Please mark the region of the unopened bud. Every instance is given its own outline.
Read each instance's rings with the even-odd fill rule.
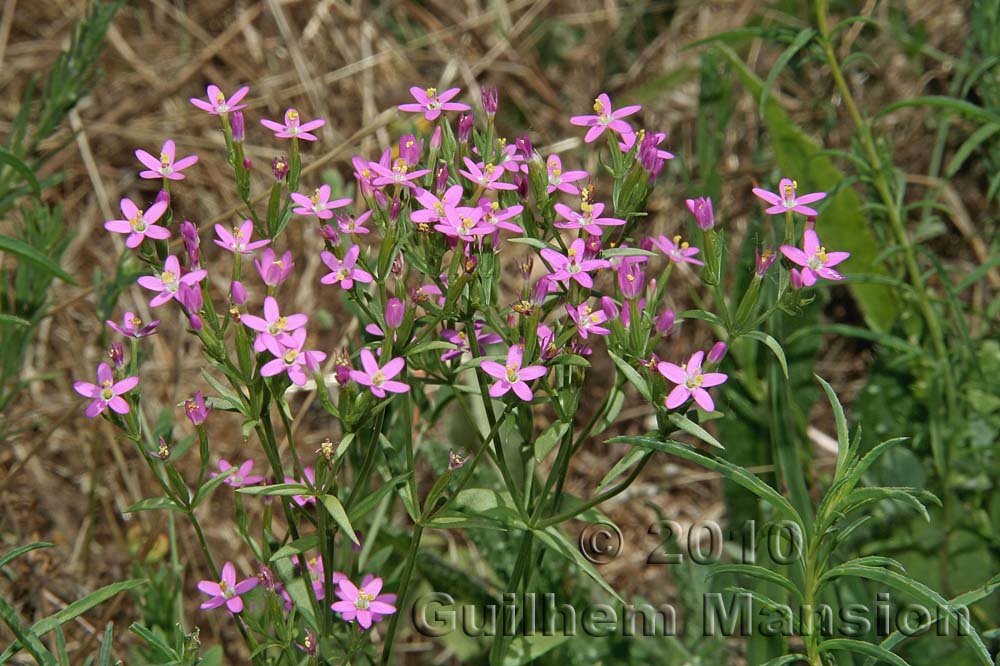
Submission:
[[[247,292],[243,284],[239,281],[233,281],[230,290],[230,297],[233,304],[237,306],[241,306],[245,304],[247,299]]]
[[[272,172],[276,181],[279,182],[284,182],[290,168],[287,159],[283,156],[274,159],[272,163]]]
[[[726,354],[727,350],[727,345],[725,342],[719,341],[711,348],[707,355],[707,359],[709,363],[718,363],[722,361]]]
[[[385,312],[385,316],[386,326],[391,329],[396,329],[401,326],[405,317],[406,309],[403,303],[397,298],[392,298],[387,301]]]
[[[231,117],[232,140],[236,142],[243,142],[245,139],[245,120],[242,111],[234,111]]]

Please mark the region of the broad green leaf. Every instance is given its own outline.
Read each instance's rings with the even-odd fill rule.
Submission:
[[[159,652],[162,657],[175,660],[180,658],[173,649],[160,637],[147,628],[136,622],[130,625],[129,629],[143,639],[153,648]]]
[[[606,474],[598,485],[596,492],[599,493],[603,491],[628,470],[645,457],[651,455],[651,451],[640,448],[633,448],[626,453]]]
[[[946,96],[921,96],[893,103],[883,108],[878,115],[883,116],[901,108],[917,106],[925,106],[943,109],[987,123],[1000,123],[1000,115],[969,102]]]
[[[195,508],[208,497],[210,493],[216,489],[220,485],[225,482],[228,477],[238,471],[238,466],[232,466],[224,472],[218,474],[200,487],[192,501],[192,508]]]
[[[628,256],[656,257],[659,255],[655,252],[649,251],[638,248],[626,247],[619,247],[602,250],[601,255],[604,258]]]
[[[676,427],[704,442],[720,449],[725,449],[722,444],[702,427],[684,415],[677,413],[671,413],[668,418]]]
[[[350,518],[355,522],[360,519],[375,508],[382,500],[386,496],[396,487],[406,482],[413,472],[408,472],[395,477],[384,483],[372,492],[366,495],[358,501],[352,506],[347,507]]]
[[[847,576],[857,577],[882,583],[910,595],[920,602],[931,608],[945,609],[949,607],[947,600],[927,586],[894,570],[852,562],[848,562],[828,570],[819,578],[818,589],[822,589],[826,584],[840,577]]]
[[[818,648],[821,653],[836,651],[846,651],[875,658],[895,666],[910,666],[904,659],[884,648],[867,642],[852,639],[840,638],[834,638],[822,642]]]
[[[426,528],[443,529],[485,529],[506,531],[505,527],[492,520],[488,519],[452,511],[445,511],[435,515],[430,521],[425,523]]]
[[[482,488],[473,488],[463,490],[455,497],[454,504],[457,509],[465,509],[467,513],[480,516],[498,521],[506,525],[523,528],[524,525],[516,506],[508,492]]]
[[[801,191],[833,191],[846,177],[813,139],[796,126],[779,104],[772,97],[764,105],[763,120],[771,137],[777,163],[785,175],[798,181]],[[867,217],[861,198],[853,188],[844,187],[828,198],[820,219],[823,240],[827,247],[851,252],[851,258],[844,266],[853,272],[886,273],[886,268],[874,262],[880,250],[875,236],[868,224]],[[891,289],[877,284],[850,284],[849,289],[859,305],[866,320],[873,329],[887,331],[898,316],[898,300]],[[720,44],[715,47],[732,65],[744,85],[758,103],[763,93],[763,81],[743,63],[739,55],[726,45]]]
[[[652,400],[650,390],[648,384],[635,368],[632,367],[626,360],[609,350],[608,354],[618,368],[625,376],[639,391],[642,396],[648,401]]]
[[[441,340],[436,340],[419,344],[411,348],[406,350],[406,355],[417,354],[428,351],[441,350],[455,350],[459,348],[452,343]]]
[[[56,261],[19,239],[4,235],[0,235],[0,252],[4,252],[30,263],[72,285],[78,284],[71,276],[62,269]]]
[[[345,509],[337,497],[333,495],[326,494],[321,496],[320,499],[327,511],[342,530],[356,546],[361,546],[357,536]]]
[[[557,421],[540,434],[535,441],[534,452],[536,461],[542,461],[555,447],[563,437],[571,424],[563,421]]]

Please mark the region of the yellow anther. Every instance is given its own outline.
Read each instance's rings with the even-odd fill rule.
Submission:
[[[171,161],[169,156],[165,153],[161,152],[160,157],[160,162],[162,167],[167,167]]]
[[[436,88],[430,87],[425,90],[425,92],[428,98],[432,98],[436,97],[437,92]]]
[[[600,114],[604,114],[604,106],[599,99],[595,99],[593,108],[596,113]]]

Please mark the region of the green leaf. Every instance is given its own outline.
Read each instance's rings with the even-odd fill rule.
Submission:
[[[154,497],[141,500],[126,508],[123,513],[129,513],[153,510],[170,510],[183,512],[184,508],[179,505],[173,500],[167,497]]]
[[[601,480],[596,490],[598,494],[607,488],[611,483],[617,479],[646,456],[653,455],[650,451],[640,448],[632,448],[622,458],[617,461]]]
[[[528,237],[508,238],[508,242],[528,245],[537,249],[544,249],[546,248],[558,251],[557,249],[540,240]]]
[[[71,276],[62,269],[56,261],[21,240],[8,236],[0,235],[0,252],[5,252],[32,264],[71,285],[78,284]]]
[[[33,543],[15,548],[1,556],[0,557],[0,568],[5,566],[14,559],[26,553],[36,549],[54,547],[54,543],[44,542],[33,542]]]
[[[503,666],[521,666],[532,662],[570,638],[567,634],[534,634],[517,636],[511,642],[504,657]]]
[[[818,581],[817,590],[821,589],[828,583],[839,577],[851,576],[879,582],[910,595],[915,599],[931,608],[948,609],[949,605],[946,599],[927,586],[894,570],[857,563],[852,561],[834,567],[826,571]]]
[[[851,272],[867,272],[887,274],[887,268],[875,262],[881,248],[868,222],[863,203],[857,192],[850,187],[837,188],[846,177],[815,141],[796,126],[774,99],[768,99],[764,105],[763,120],[771,137],[777,163],[783,173],[799,182],[802,191],[836,191],[835,195],[828,197],[820,219],[826,221],[823,225],[823,239],[827,247],[851,251],[850,266]],[[864,283],[853,283],[848,286],[869,325],[879,331],[888,331],[897,317],[899,300],[890,289],[883,285]],[[741,81],[754,98],[759,101],[763,93],[763,83],[731,48],[720,44],[716,48],[734,67]]]
[[[775,658],[768,661],[760,666],[784,666],[799,662],[804,662],[808,663],[808,658],[806,655],[798,654],[791,654]]]
[[[537,461],[542,461],[555,447],[565,434],[571,424],[566,422],[557,421],[539,435],[535,441],[534,454]]]
[[[192,501],[192,508],[195,508],[208,497],[210,493],[216,489],[220,485],[225,482],[228,477],[238,471],[238,466],[233,466],[224,472],[218,474],[200,487]]]
[[[761,117],[765,116],[770,95],[774,83],[781,71],[789,63],[796,53],[809,43],[817,34],[817,30],[810,28],[804,28],[798,34],[791,44],[780,54],[763,84],[759,98],[758,112]]]
[[[366,495],[353,506],[348,507],[348,511],[349,515],[353,521],[357,521],[375,508],[382,499],[398,486],[406,482],[413,472],[407,472],[389,480],[372,492]]]
[[[987,123],[1000,123],[1000,115],[971,103],[948,96],[921,96],[893,103],[883,108],[878,115],[880,117],[902,108],[917,106],[924,106],[943,109]]]
[[[693,421],[686,416],[678,413],[671,413],[668,417],[671,422],[678,428],[704,442],[721,449],[725,448],[720,442],[698,424]]]
[[[818,648],[821,653],[836,651],[846,651],[871,657],[895,666],[910,666],[904,659],[882,647],[869,643],[853,639],[835,638],[822,642]]]
[[[237,492],[244,494],[258,496],[283,496],[310,495],[310,491],[304,484],[286,483],[272,485],[247,487],[237,489]]]
[[[652,401],[650,389],[645,379],[641,376],[637,370],[621,357],[608,349],[608,354],[618,368],[625,376],[637,389],[644,398],[648,401]]]
[[[782,369],[785,379],[788,380],[788,370],[787,361],[783,349],[776,339],[762,331],[751,331],[742,335],[749,337],[762,343],[771,350],[777,359]]]
[[[147,628],[141,625],[136,622],[130,625],[129,629],[143,639],[163,657],[167,659],[179,660],[179,655],[160,637]]]
[[[40,197],[41,193],[41,189],[38,181],[32,169],[26,164],[11,153],[4,149],[0,149],[0,164],[5,164],[10,167],[20,175],[29,186],[35,197]]]
[[[412,348],[406,350],[406,355],[417,354],[428,351],[439,350],[455,350],[459,348],[452,343],[441,340],[436,340],[423,343],[417,345]]]
[[[835,392],[828,382],[821,377],[814,375],[821,385],[827,396],[834,414],[838,445],[837,459],[835,477],[839,477],[843,474],[849,458],[849,435],[847,427],[846,419],[843,408]]]
[[[113,632],[114,626],[113,622],[108,622],[102,641],[97,660],[98,666],[111,666],[113,637]]]
[[[557,527],[553,526],[540,531],[534,531],[535,535],[542,543],[561,556],[578,566],[607,593],[621,603],[625,603],[618,594],[604,579],[589,560],[584,557],[579,548],[570,543]]]
[[[656,257],[659,256],[656,252],[645,250],[639,248],[625,247],[616,247],[602,250],[601,255],[604,258],[628,256]]]
[[[584,357],[574,354],[560,354],[546,364],[550,366],[559,365],[565,365],[588,368],[592,366]]]
[[[345,509],[337,497],[333,495],[328,494],[320,496],[320,499],[327,511],[342,530],[351,540],[355,545],[360,546],[360,542],[357,536]]]
[[[470,488],[462,490],[455,498],[454,503],[457,508],[463,508],[465,512],[495,520],[505,525],[521,528],[525,527],[516,506],[508,492],[484,488]]]
[[[320,541],[318,535],[313,534],[296,539],[275,551],[269,559],[272,562],[297,555],[318,546]]]
[[[0,324],[10,324],[25,327],[32,325],[29,321],[13,315],[0,313]]]
[[[506,531],[507,528],[490,519],[473,516],[453,511],[445,511],[435,515],[431,520],[425,523],[425,527],[429,528],[449,530],[452,529],[485,529]]]
[[[56,665],[55,659],[42,643],[34,632],[25,628],[21,625],[17,612],[4,598],[0,596],[0,616],[17,639],[0,657],[0,663],[5,663],[14,653],[18,647],[23,646],[34,658],[38,664],[46,666]]]
[[[758,565],[742,564],[723,564],[712,566],[708,573],[709,578],[723,574],[741,574],[776,584],[791,592],[800,602],[804,601],[802,593],[794,583],[782,574]]]
[[[619,436],[608,441],[612,443],[624,443],[664,452],[698,464],[705,468],[717,473],[745,488],[767,502],[797,524],[806,536],[806,531],[801,517],[787,499],[755,475],[743,468],[718,458],[708,456],[686,445],[670,440],[662,441],[644,436]]]

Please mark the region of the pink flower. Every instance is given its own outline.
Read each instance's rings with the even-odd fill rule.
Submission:
[[[455,345],[458,349],[445,351],[441,356],[441,361],[445,362],[460,356],[464,353],[470,351],[470,344],[466,331],[460,331],[453,329],[446,329],[441,332],[442,339]],[[481,352],[484,345],[502,342],[502,338],[499,334],[493,333],[483,333],[484,322],[478,320],[474,325],[477,343]]]
[[[261,124],[267,128],[275,132],[276,138],[285,138],[300,139],[308,141],[316,141],[317,137],[309,132],[326,124],[325,119],[319,119],[300,124],[300,119],[298,111],[292,107],[286,110],[284,117],[284,125],[278,122],[267,119],[261,119]]]
[[[269,244],[271,239],[265,239],[249,243],[253,233],[253,221],[247,218],[238,228],[234,226],[231,232],[220,224],[215,224],[215,230],[219,238],[214,240],[215,244],[231,252],[241,254],[251,254],[255,250]]]
[[[224,483],[234,488],[257,485],[261,483],[266,479],[262,476],[249,475],[254,465],[253,460],[247,460],[225,479]],[[226,459],[219,459],[218,464],[219,472],[212,472],[210,476],[214,478],[222,474],[227,472],[234,467]]]
[[[150,307],[157,307],[175,298],[181,284],[192,286],[198,283],[207,276],[207,271],[203,269],[198,270],[182,275],[179,261],[176,256],[172,255],[165,260],[163,272],[153,275],[139,277],[137,281],[140,286],[159,293],[150,302]]]
[[[165,178],[169,180],[182,180],[186,177],[180,172],[198,162],[198,156],[194,155],[183,158],[175,162],[175,143],[171,140],[166,140],[163,145],[158,159],[144,150],[138,149],[134,152],[138,160],[148,169],[139,173],[141,178],[148,179],[156,179]]]
[[[372,182],[375,186],[382,187],[389,185],[397,185],[412,189],[416,187],[412,181],[416,180],[430,172],[430,169],[421,169],[414,171],[410,171],[410,165],[402,158],[397,158],[391,169],[379,163],[370,163],[370,169],[378,175],[373,178]]]
[[[106,324],[115,331],[124,336],[138,339],[144,337],[154,334],[156,328],[159,324],[161,320],[155,320],[144,327],[141,318],[129,311],[125,311],[123,318],[123,324],[120,326],[112,320],[106,320]]]
[[[193,398],[185,401],[185,414],[192,424],[196,426],[204,424],[211,409],[205,402],[203,393],[199,390]]]
[[[493,226],[482,223],[483,211],[478,207],[457,207],[448,209],[445,220],[435,225],[434,229],[452,238],[458,238],[467,242],[473,242],[494,231]]]
[[[679,366],[668,362],[660,362],[657,366],[658,371],[667,379],[677,385],[667,396],[665,404],[668,409],[674,409],[684,404],[692,396],[697,405],[706,411],[714,411],[714,402],[709,394],[705,389],[719,385],[725,382],[729,376],[722,373],[702,373],[703,351],[697,351],[690,358],[687,364]]]
[[[356,266],[360,251],[359,245],[353,245],[346,251],[343,261],[327,250],[321,253],[321,259],[332,272],[321,278],[320,282],[327,285],[338,283],[345,289],[350,289],[354,286],[354,282],[369,283],[373,281],[372,275]]]
[[[468,170],[459,170],[459,173],[475,184],[490,190],[517,190],[516,185],[498,181],[504,175],[504,169],[491,163],[483,165],[482,163],[478,164],[474,162],[469,158],[465,156],[464,161]]]
[[[94,418],[100,414],[109,407],[118,414],[127,414],[130,410],[129,404],[120,396],[134,388],[138,384],[139,378],[135,376],[125,378],[115,383],[110,365],[103,363],[98,365],[97,374],[98,384],[79,381],[73,384],[73,390],[82,396],[93,399],[84,412],[87,418]]]
[[[319,365],[327,356],[325,352],[303,349],[307,334],[305,328],[300,328],[289,334],[283,334],[279,336],[263,336],[265,347],[275,358],[264,364],[260,371],[261,376],[270,377],[285,372],[293,383],[301,387],[307,382],[306,370],[312,373],[319,369]]]
[[[112,232],[128,234],[126,245],[129,249],[138,247],[146,237],[157,240],[164,240],[170,238],[170,231],[164,227],[155,224],[162,217],[168,206],[167,201],[160,201],[154,204],[145,212],[140,209],[128,198],[121,198],[120,203],[121,212],[126,219],[120,220],[112,220],[105,223],[105,229]]]
[[[372,215],[373,211],[369,210],[355,218],[348,214],[342,216],[338,214],[334,214],[338,223],[339,230],[343,233],[348,234],[366,234],[370,232],[368,228],[364,226]]]
[[[551,279],[568,285],[570,280],[574,280],[582,286],[588,289],[593,288],[593,281],[589,272],[603,268],[610,267],[610,261],[598,259],[584,259],[585,253],[585,241],[581,238],[577,238],[569,247],[567,255],[563,255],[557,251],[550,248],[543,248],[540,252],[541,256],[552,266]]]
[[[789,211],[798,212],[808,216],[817,216],[817,211],[806,205],[823,199],[827,196],[825,192],[810,193],[800,197],[796,196],[797,183],[792,180],[785,178],[779,181],[779,195],[760,188],[753,188],[752,192],[758,197],[771,205],[765,212],[774,215],[783,214]]]
[[[227,100],[221,90],[216,85],[207,85],[207,102],[203,100],[195,98],[190,98],[190,102],[197,107],[214,115],[222,115],[245,108],[245,104],[238,104],[246,95],[249,91],[249,87],[245,86],[241,88]]]
[[[267,349],[265,338],[275,338],[284,334],[288,334],[305,326],[308,320],[308,316],[304,314],[295,314],[284,316],[280,314],[278,303],[273,297],[269,296],[265,298],[263,310],[264,318],[248,314],[241,315],[240,321],[249,328],[260,333],[254,344],[254,350],[259,353]]]
[[[688,263],[696,265],[703,265],[705,263],[693,257],[701,251],[697,248],[689,246],[689,243],[681,241],[681,236],[677,235],[672,240],[663,235],[650,239],[656,248],[665,254],[668,259],[676,263]]]
[[[509,221],[507,221],[518,216],[523,212],[523,205],[514,205],[504,209],[500,209],[500,203],[495,201],[491,202],[484,198],[479,200],[479,206],[482,211],[483,219],[482,223],[490,228],[490,232],[496,232],[500,229],[504,229],[517,233],[523,233],[523,228]]]
[[[850,257],[850,252],[827,252],[825,247],[821,246],[817,233],[812,229],[808,229],[804,232],[803,245],[803,250],[786,244],[780,247],[781,251],[788,259],[802,267],[801,272],[801,283],[805,286],[813,286],[819,277],[831,280],[843,280],[844,276],[832,268]]]
[[[266,248],[258,259],[255,259],[255,265],[262,280],[267,286],[276,287],[286,279],[291,273],[294,268],[294,264],[291,252],[287,251],[282,255],[281,259],[275,259],[276,255],[272,248]]]
[[[352,204],[351,198],[343,198],[330,201],[331,189],[329,185],[325,184],[318,187],[310,197],[299,193],[291,193],[291,198],[299,207],[293,209],[293,213],[301,215],[315,215],[322,220],[330,219],[333,215],[332,210]]]
[[[442,111],[468,111],[471,107],[465,104],[449,101],[460,93],[460,88],[452,88],[444,91],[439,94],[435,87],[423,89],[414,85],[409,91],[417,103],[407,103],[398,106],[399,110],[406,112],[423,113],[426,120],[432,121],[438,118]]]
[[[460,204],[463,194],[463,187],[459,185],[453,185],[447,189],[440,199],[430,192],[421,188],[417,188],[414,193],[414,197],[424,208],[412,212],[410,217],[414,223],[425,224],[444,223],[448,210],[456,207]]]
[[[339,581],[337,592],[338,600],[331,605],[331,610],[336,611],[346,622],[352,622],[356,620],[361,627],[366,630],[386,616],[396,613],[395,600],[395,595],[379,595],[383,585],[382,579],[377,577],[366,578],[360,589],[345,577]]]
[[[587,339],[590,333],[601,335],[610,335],[610,330],[599,325],[607,321],[607,314],[602,310],[595,311],[586,303],[582,303],[575,307],[568,304],[565,306],[568,313],[576,324],[581,337]]]
[[[487,374],[498,379],[490,388],[489,394],[496,399],[511,390],[523,401],[530,401],[533,397],[533,393],[526,382],[542,377],[548,372],[544,366],[537,365],[522,367],[523,352],[520,345],[514,344],[509,348],[505,365],[489,360],[482,361],[481,368]]]
[[[397,381],[392,381],[392,378],[399,374],[405,366],[404,358],[396,358],[389,361],[380,368],[372,352],[367,349],[361,349],[360,355],[363,371],[351,370],[350,375],[351,379],[360,384],[369,387],[372,394],[379,398],[386,398],[386,392],[403,393],[410,391],[410,385]]]
[[[641,106],[637,105],[627,106],[615,111],[606,93],[601,93],[595,100],[593,108],[597,115],[584,115],[571,117],[570,121],[572,125],[590,127],[585,136],[585,143],[594,142],[605,130],[610,129],[624,138],[628,135],[635,135],[632,127],[622,119],[641,110]]]
[[[773,251],[773,247],[767,247],[762,250],[759,248],[755,248],[755,272],[757,276],[762,278],[767,272],[778,256]]]
[[[303,475],[306,479],[301,479],[285,476],[285,483],[296,483],[306,485],[311,487],[315,487],[315,473],[313,468],[308,466],[303,468]],[[291,497],[295,505],[302,507],[309,503],[316,504],[316,497],[311,495],[304,496],[302,495],[295,495]]]
[[[600,217],[605,207],[604,203],[595,203],[581,202],[582,213],[578,213],[564,204],[555,204],[555,211],[568,222],[555,222],[553,226],[563,229],[581,229],[592,235],[603,235],[602,226],[620,226],[625,224],[625,220],[609,217]]]
[[[197,584],[198,590],[212,597],[207,601],[201,604],[200,608],[204,610],[216,608],[225,604],[228,610],[233,613],[239,613],[245,608],[241,596],[245,594],[257,586],[260,579],[256,576],[249,577],[237,583],[236,578],[235,567],[232,562],[228,561],[224,565],[222,571],[222,579],[218,582],[203,580]]]
[[[571,183],[586,179],[589,175],[586,171],[578,170],[564,172],[562,167],[561,158],[554,154],[549,156],[546,164],[548,175],[548,183],[547,192],[551,194],[558,190],[573,195],[579,195],[579,188]]]
[[[700,197],[696,199],[686,199],[686,205],[689,211],[695,219],[699,228],[706,231],[712,229],[714,225],[714,216],[713,205],[710,197]]]

